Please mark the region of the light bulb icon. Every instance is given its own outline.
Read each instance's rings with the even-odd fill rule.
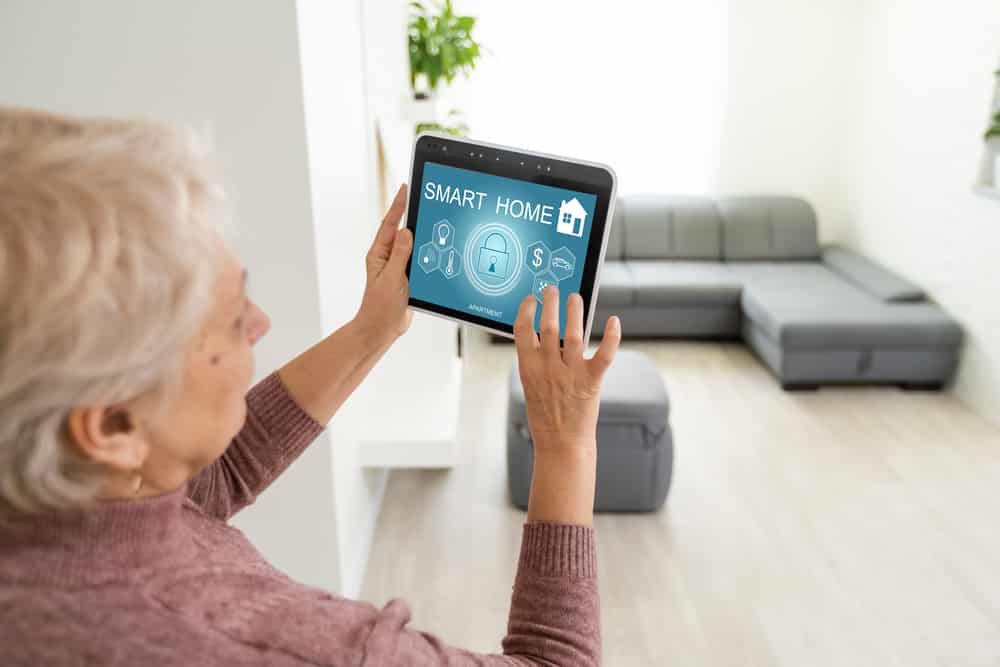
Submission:
[[[438,228],[438,241],[441,246],[445,246],[451,231],[450,226],[445,223],[441,223]]]

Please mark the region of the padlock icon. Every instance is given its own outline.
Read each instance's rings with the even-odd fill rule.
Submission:
[[[483,245],[479,250],[477,270],[480,275],[499,279],[505,279],[507,275],[509,258],[506,239],[500,233],[494,232],[487,236]]]

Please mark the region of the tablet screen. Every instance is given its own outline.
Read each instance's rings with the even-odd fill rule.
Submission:
[[[579,292],[597,205],[596,195],[427,161],[423,164],[410,277],[410,297],[415,299],[490,321],[513,325],[520,302],[529,293],[540,299],[545,286],[557,284],[560,296],[560,337],[565,327],[565,304],[570,293]],[[537,309],[536,330],[541,311]]]

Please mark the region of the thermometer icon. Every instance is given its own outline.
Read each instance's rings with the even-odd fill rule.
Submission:
[[[449,252],[448,261],[446,268],[446,274],[451,275],[454,271],[454,267],[455,251],[453,250]]]

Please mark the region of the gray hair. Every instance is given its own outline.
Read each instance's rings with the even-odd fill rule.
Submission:
[[[197,333],[210,302],[219,266],[218,233],[228,213],[208,142],[192,129],[145,121],[82,119],[0,106],[0,501],[24,512],[85,507],[94,501],[106,470],[88,461],[69,439],[65,422],[75,406],[116,404],[151,394],[161,401],[180,385],[186,343]]]

